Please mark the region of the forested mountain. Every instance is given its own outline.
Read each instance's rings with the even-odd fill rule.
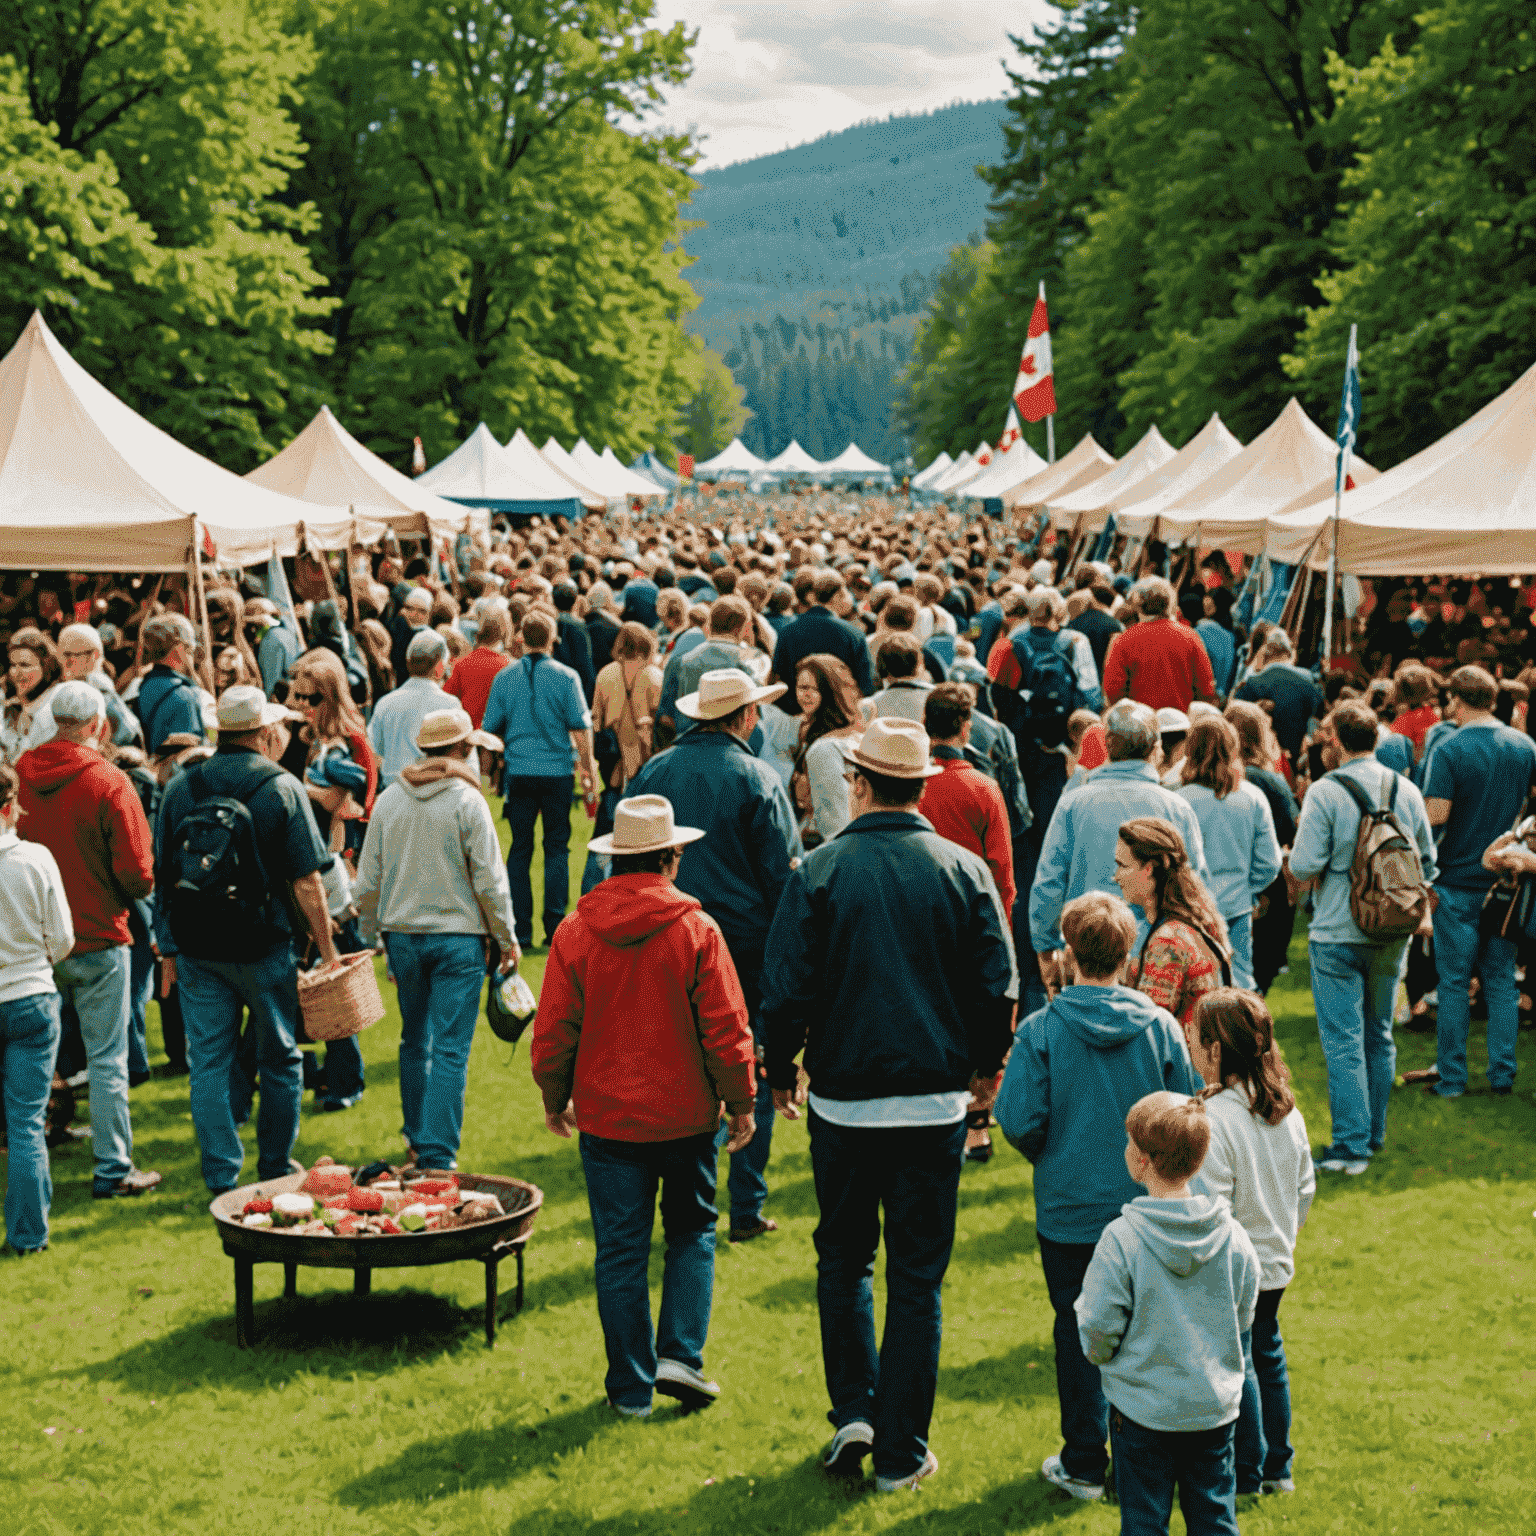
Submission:
[[[889,415],[898,377],[910,356],[914,327],[932,292],[933,276],[952,248],[984,225],[988,191],[975,168],[1004,154],[1001,102],[961,103],[933,113],[867,123],[778,153],[703,173],[686,214],[705,223],[685,236],[686,250],[696,259],[684,275],[702,300],[687,325],[724,356],[753,414],[741,436],[755,452],[771,456],[795,437],[813,456],[831,456],[853,439],[879,459],[899,458],[906,440]]]

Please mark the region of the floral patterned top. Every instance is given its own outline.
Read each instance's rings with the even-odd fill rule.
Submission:
[[[1151,933],[1140,954],[1129,968],[1128,983],[1174,1016],[1182,1026],[1190,1025],[1199,997],[1223,985],[1221,971],[1210,948],[1197,930],[1176,918],[1161,924]]]

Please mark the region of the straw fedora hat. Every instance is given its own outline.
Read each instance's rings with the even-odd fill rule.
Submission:
[[[647,853],[680,846],[701,839],[705,834],[702,829],[675,826],[672,804],[661,795],[642,795],[620,800],[615,810],[613,833],[589,840],[588,851],[603,855],[626,855]]]
[[[920,724],[906,719],[878,717],[870,722],[855,746],[845,754],[848,761],[871,772],[894,778],[913,779],[932,777],[944,770],[929,763],[929,736]]]
[[[775,701],[787,691],[787,685],[782,683],[758,687],[751,677],[733,668],[705,671],[700,678],[698,690],[677,699],[676,708],[685,715],[696,720],[713,720],[725,717],[750,704]]]
[[[490,733],[474,728],[472,720],[467,711],[455,708],[430,712],[424,716],[415,740],[418,749],[425,750],[453,745],[468,738],[473,745],[493,751],[503,751],[503,741]]]

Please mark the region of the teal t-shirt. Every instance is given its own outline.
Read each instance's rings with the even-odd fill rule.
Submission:
[[[1528,736],[1493,721],[1463,725],[1436,747],[1423,790],[1425,800],[1448,799],[1452,806],[1438,843],[1439,885],[1457,889],[1487,889],[1495,877],[1482,866],[1482,857],[1494,839],[1513,828],[1525,805],[1536,771],[1536,745]]]

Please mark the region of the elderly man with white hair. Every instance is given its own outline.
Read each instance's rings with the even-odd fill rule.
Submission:
[[[58,643],[62,666],[62,681],[85,681],[101,693],[113,743],[122,746],[133,743],[141,734],[141,727],[119,697],[111,679],[102,668],[104,652],[99,633],[89,625],[77,623],[66,626],[60,633]],[[22,748],[25,752],[54,738],[56,729],[51,695],[38,709]]]
[[[1030,934],[1047,987],[1054,989],[1062,945],[1060,918],[1066,903],[1088,891],[1118,892],[1114,879],[1119,827],[1127,820],[1148,815],[1171,823],[1182,837],[1189,860],[1202,880],[1209,880],[1199,822],[1187,800],[1160,784],[1155,760],[1161,744],[1156,713],[1144,705],[1123,702],[1111,709],[1104,722],[1108,759],[1084,784],[1061,796],[1044,836],[1029,902]]]
[[[441,687],[448,671],[448,647],[442,636],[425,627],[413,635],[406,650],[405,661],[408,677],[395,689],[376,703],[368,728],[369,743],[377,757],[380,790],[394,783],[401,772],[421,755],[414,740],[424,718],[433,711],[456,708],[458,702]]]

